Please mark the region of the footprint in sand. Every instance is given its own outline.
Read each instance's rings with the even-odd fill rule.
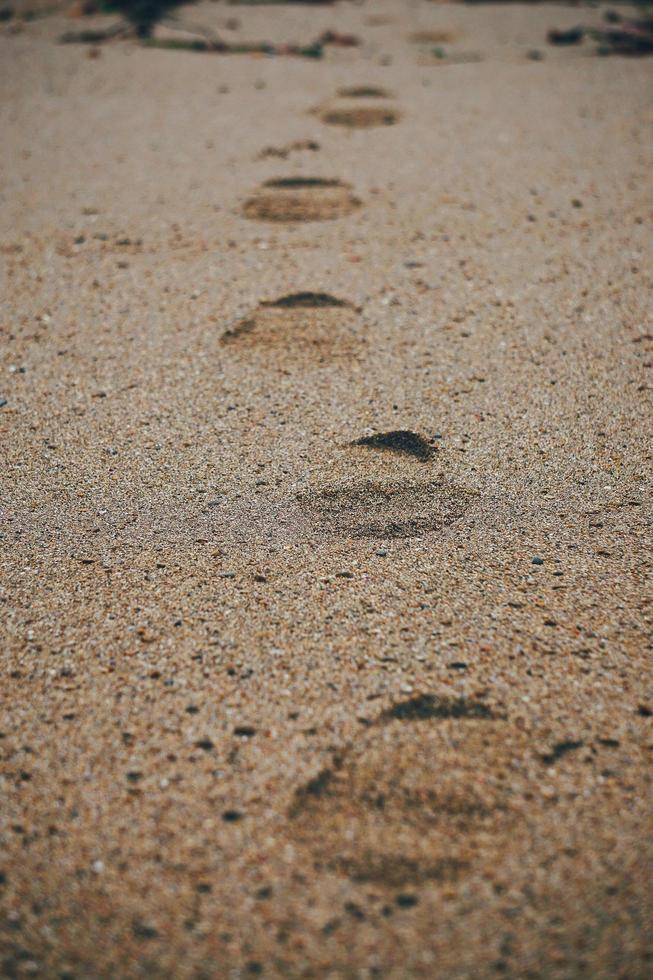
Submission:
[[[384,89],[372,86],[358,86],[339,90],[336,98],[311,110],[323,123],[353,128],[368,128],[392,125],[398,122],[401,117],[400,111],[393,103],[393,96]]]
[[[360,325],[360,310],[347,301],[322,292],[298,292],[260,303],[254,311],[239,320],[224,333],[221,339],[223,345],[252,352],[259,349],[267,358],[277,353],[286,368],[294,359],[329,360],[351,355],[366,344]]]
[[[273,222],[303,222],[333,219],[347,215],[358,209],[362,203],[354,194],[350,185],[340,180],[300,176],[267,180],[254,195],[246,201],[243,210],[244,216],[250,219]]]
[[[304,512],[311,520],[314,533],[326,537],[368,538],[381,540],[416,537],[446,529],[462,518],[475,499],[475,495],[469,491],[437,481],[383,480],[364,480],[353,483],[328,485],[319,490],[301,494],[300,501]]]
[[[524,815],[538,785],[526,737],[479,700],[422,695],[389,708],[351,747],[333,758],[332,764],[296,791],[289,810],[288,835],[316,869],[382,888],[395,889],[431,882],[451,882],[473,872],[490,872],[526,829]]]
[[[428,474],[428,466],[437,451],[424,437],[409,430],[394,430],[363,437],[349,444],[349,450],[395,455],[404,458],[404,463],[375,465],[370,459],[365,465],[369,475],[365,478],[333,482],[301,494],[299,498],[300,505],[318,535],[381,539],[418,537],[426,533],[444,530],[462,518],[478,497],[476,493],[454,485]],[[360,460],[356,472],[361,471]],[[427,473],[422,475],[425,466]]]

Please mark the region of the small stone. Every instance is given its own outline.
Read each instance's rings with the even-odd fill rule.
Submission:
[[[538,557],[533,557],[530,562],[534,565],[540,566],[544,564],[544,560],[542,558]]]
[[[244,816],[242,812],[235,810],[231,809],[226,811],[222,815],[222,819],[226,822],[237,822],[241,820]]]
[[[410,908],[415,907],[418,903],[418,899],[416,895],[409,893],[401,893],[396,896],[395,901],[398,907],[403,908]]]
[[[140,922],[135,922],[132,927],[132,932],[136,938],[145,940],[154,939],[159,935],[158,930],[151,926]]]
[[[234,728],[234,735],[241,737],[245,737],[250,738],[257,734],[257,730],[255,727],[247,725],[241,725]]]

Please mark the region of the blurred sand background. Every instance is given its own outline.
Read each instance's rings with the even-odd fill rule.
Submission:
[[[652,62],[546,45],[548,28],[601,23],[605,8],[370,1],[321,7],[198,4],[179,15],[231,39],[306,43],[328,29],[357,35],[359,47],[328,46],[322,60],[146,50],[125,39],[93,49],[56,43],[62,31],[115,22],[106,16],[72,21],[57,9],[24,24],[4,23],[0,37],[0,436],[1,440],[0,975],[53,977],[644,978],[651,973],[651,375]],[[338,179],[361,205],[332,220],[289,223],[251,220],[242,209],[266,180],[289,177]],[[386,88],[397,124],[363,129],[326,125],[319,116],[341,87]],[[414,431],[430,447],[428,460],[350,443],[392,429]],[[303,291],[329,294],[347,305],[303,310],[258,306]]]

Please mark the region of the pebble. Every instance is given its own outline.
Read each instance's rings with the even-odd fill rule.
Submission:
[[[540,566],[544,564],[544,560],[542,558],[538,557],[533,557],[530,562],[534,565]]]
[[[400,908],[410,908],[415,907],[418,903],[418,899],[416,895],[408,893],[401,893],[396,896],[395,901]]]
[[[244,815],[240,811],[234,810],[228,810],[222,813],[222,819],[226,822],[236,822],[241,820]]]

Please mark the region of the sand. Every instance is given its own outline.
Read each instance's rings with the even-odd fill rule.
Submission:
[[[651,408],[653,349],[651,318],[651,59],[596,58],[591,43],[563,50],[546,46],[546,30],[601,21],[602,9],[380,2],[329,7],[198,5],[183,15],[237,39],[307,42],[328,28],[360,34],[362,48],[329,48],[323,61],[146,50],[120,40],[89,59],[87,47],[55,43],[61,31],[111,20],[70,21],[56,12],[0,36],[1,486],[0,975],[53,977],[644,978],[651,973]],[[332,181],[298,222],[258,220],[246,206],[267,182],[299,177]],[[394,125],[327,125],[319,116],[357,87],[379,88]],[[429,37],[445,32],[447,59],[434,57]]]

